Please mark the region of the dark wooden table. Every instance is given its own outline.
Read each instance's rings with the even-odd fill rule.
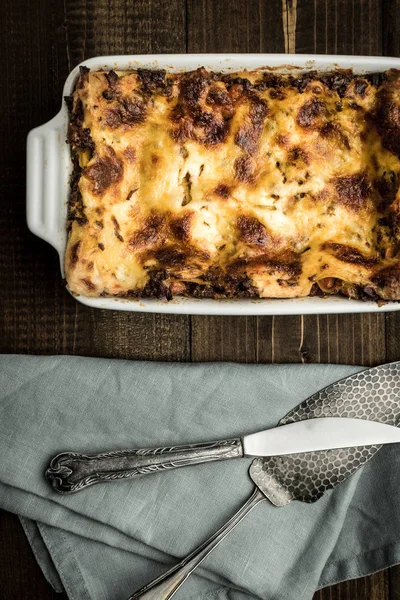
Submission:
[[[0,96],[1,142],[0,262],[0,353],[69,354],[136,359],[183,361],[300,362],[324,362],[372,365],[400,358],[400,314],[273,317],[220,317],[145,315],[93,310],[75,302],[63,288],[56,251],[28,232],[25,221],[25,137],[30,129],[46,121],[59,110],[63,83],[69,71],[79,62],[91,56],[113,54],[209,52],[281,52],[386,55],[400,56],[400,0],[226,0],[21,0],[3,0],[0,24],[0,59],[3,73]],[[24,599],[47,600],[57,597],[40,572],[16,517],[0,511],[0,597],[4,600]],[[393,568],[370,577],[344,583],[317,593],[314,600],[400,600],[400,568]]]

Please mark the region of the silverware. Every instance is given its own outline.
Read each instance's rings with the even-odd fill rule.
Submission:
[[[256,483],[256,487],[252,495],[248,500],[235,514],[231,519],[201,545],[179,563],[170,569],[168,571],[133,594],[128,600],[167,600],[173,596],[192,573],[214,549],[236,526],[241,521],[245,518],[256,505],[267,498],[264,494],[260,483]]]
[[[265,456],[269,456],[269,449],[273,447],[275,451],[281,455],[288,454],[286,444],[289,439],[289,446],[303,453],[305,448],[317,450],[342,447],[340,439],[348,445],[351,438],[354,446],[359,448],[370,443],[381,444],[400,441],[400,430],[396,427],[375,422],[348,418],[322,418],[303,421],[246,436],[243,444],[245,453],[260,452]],[[243,520],[258,503],[268,499],[277,505],[284,505],[294,499],[305,501],[304,492],[301,486],[294,485],[289,500],[283,495],[280,499],[281,504],[273,500],[281,485],[271,484],[268,461],[264,458],[255,458],[250,466],[249,473],[256,486],[252,495],[231,519],[201,545],[179,563],[132,595],[128,600],[169,600],[193,572],[225,537]],[[358,469],[363,463],[363,459],[352,458],[349,462],[346,456],[341,466],[345,465],[346,474],[341,480],[334,476],[335,468],[328,464],[325,475],[328,481],[326,489],[335,487]],[[313,457],[318,455],[305,455],[304,464],[312,467]],[[333,437],[324,441],[323,434]],[[279,435],[287,432],[286,442],[285,435]],[[331,463],[337,462],[332,457]],[[305,437],[307,431],[309,438]],[[321,496],[322,492],[315,499]]]
[[[254,433],[243,437],[213,442],[166,447],[125,450],[94,455],[87,455],[70,452],[61,453],[53,458],[45,474],[55,490],[68,493],[78,491],[95,483],[119,480],[137,475],[212,461],[217,461],[246,456],[277,456],[321,450],[392,443],[400,441],[400,429],[374,421],[350,418],[329,417],[325,418],[308,419]]]
[[[257,487],[253,495],[227,524],[179,564],[132,596],[129,600],[166,600],[171,597],[187,578],[226,535],[263,499],[267,498],[276,506],[283,506],[294,500],[306,502],[315,502],[329,489],[333,489],[353,474],[379,450],[378,446],[358,447],[315,452],[283,457],[259,458],[254,459],[250,468],[250,475]],[[373,419],[396,426],[399,418],[400,378],[400,363],[396,362],[368,369],[330,385],[297,406],[280,421],[280,425],[314,417],[339,417]]]

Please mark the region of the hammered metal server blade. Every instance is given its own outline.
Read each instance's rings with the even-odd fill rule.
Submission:
[[[256,458],[250,468],[250,476],[255,483],[275,506],[284,506],[294,499],[309,503],[317,500],[329,489],[333,488],[353,474],[379,450],[380,446],[367,446],[314,452],[278,457]],[[278,424],[282,425],[311,418],[326,417],[347,417],[372,420],[392,425],[398,425],[400,417],[400,362],[394,362],[360,372],[330,385],[303,402],[287,414]]]

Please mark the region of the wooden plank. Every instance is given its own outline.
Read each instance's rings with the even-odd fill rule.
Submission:
[[[344,582],[340,584],[321,590],[315,594],[313,600],[378,600],[389,599],[389,589],[387,577],[383,577],[381,572],[370,576]],[[391,596],[389,600],[395,600]]]
[[[69,0],[66,5],[65,21],[67,29],[66,43],[70,68],[85,58],[95,55],[165,53],[186,52],[186,34],[185,30],[186,10],[184,0],[173,0],[166,3],[161,0],[140,0],[132,3],[127,0],[117,0],[111,3],[106,1],[81,3],[77,0]],[[88,354],[95,356],[109,356],[121,358],[171,360],[188,360],[190,355],[189,345],[190,323],[188,317],[169,315],[149,315],[104,311],[94,311],[78,306],[76,310],[76,318],[79,325],[90,322],[90,328],[75,327],[74,352]]]
[[[390,600],[400,600],[400,566],[394,566],[389,571],[389,580],[390,596]]]
[[[93,327],[93,333],[91,342],[90,355],[95,356],[107,356],[119,358],[142,360],[169,360],[180,361],[189,360],[190,356],[189,318],[171,315],[154,315],[121,313],[106,311],[98,311]]]
[[[377,55],[381,54],[382,44],[382,0],[316,0],[311,2],[307,0],[297,0],[296,53],[344,54],[354,54]]]
[[[383,54],[389,56],[400,57],[400,40],[399,36],[400,20],[400,0],[384,0],[382,6],[382,27],[383,37],[382,41],[383,47]]]
[[[188,52],[280,52],[284,45],[284,36],[281,21],[277,27],[271,27],[271,23],[276,23],[276,15],[281,15],[282,4],[280,0],[250,0],[246,2],[227,0],[188,0]],[[263,318],[259,326],[260,319],[256,317],[244,317],[236,318],[195,316],[191,318],[192,327],[191,342],[192,360],[229,360],[258,362],[257,361],[267,362],[271,361],[271,350],[270,335],[266,339],[262,336],[267,330],[271,332],[272,318]]]
[[[63,17],[59,12],[50,12],[43,1],[35,3],[28,12],[25,0],[6,3],[4,17],[1,21],[0,51],[5,75],[0,102],[3,135],[0,147],[0,181],[1,197],[6,200],[0,204],[0,286],[2,290],[2,309],[4,317],[0,321],[0,352],[35,352],[52,353],[55,347],[57,335],[54,328],[55,291],[61,284],[56,255],[47,245],[27,232],[25,213],[25,139],[29,129],[49,119],[58,111],[61,97],[61,88],[58,84],[59,73],[66,74],[67,64],[59,55],[56,37],[60,31]],[[18,115],[17,119],[9,119],[10,114]]]
[[[168,4],[160,0],[116,0],[111,3],[106,0],[68,0],[64,2],[40,0],[31,3],[26,0],[5,0],[0,25],[0,60],[2,64],[3,82],[0,98],[0,121],[2,134],[0,142],[0,186],[2,201],[0,205],[0,287],[1,291],[0,353],[62,354],[167,360],[186,360],[190,357],[189,340],[189,321],[187,317],[130,314],[92,310],[74,301],[62,286],[57,254],[48,245],[27,232],[25,214],[25,139],[29,130],[53,117],[59,109],[63,84],[70,69],[83,59],[99,54],[186,52],[185,0],[169,0]],[[15,598],[52,599],[56,596],[44,579],[34,559],[17,518],[2,513],[0,527],[0,596],[6,600]],[[10,114],[19,116],[10,120]]]
[[[318,0],[314,2],[299,0],[296,7],[296,14],[291,16],[296,22],[296,51],[311,53],[366,54],[380,54],[382,46],[382,21],[380,0],[361,0],[356,2],[337,0]],[[374,365],[385,361],[385,317],[381,315],[321,315],[307,317],[302,320],[303,326],[299,328],[302,335],[301,354],[304,361]],[[388,572],[384,571],[368,578],[350,581],[320,591],[314,596],[314,600],[363,600],[367,599],[384,600],[389,599]]]
[[[304,329],[304,318],[301,316],[277,316],[272,318],[272,351],[271,362],[288,363],[295,363],[302,362],[301,350],[303,341]]]
[[[339,0],[320,0],[313,2],[300,0],[287,3],[291,10],[287,9],[288,21],[286,38],[293,37],[291,29],[295,23],[295,52],[354,54],[379,54],[382,46],[382,21],[380,0],[361,0],[356,2]],[[296,322],[291,321],[287,331],[293,336],[297,332],[292,352],[296,352],[295,348],[301,348],[296,357],[304,362],[325,362],[372,365],[385,361],[385,319],[383,315],[321,315],[317,316],[298,317]],[[282,330],[281,335],[286,338],[286,333]]]
[[[186,34],[185,27],[186,13],[185,0],[170,0],[166,3],[162,0],[114,0],[110,2],[103,0],[88,0],[84,3],[79,0],[67,0],[66,4],[65,19],[67,43],[67,51],[70,69],[78,63],[87,58],[95,56],[126,54],[181,53],[186,52]]]
[[[359,315],[320,315],[316,321],[319,334],[319,362],[355,364],[370,366],[384,362],[386,354],[385,347],[385,330],[381,329],[384,322],[383,315],[372,314],[368,315]]]
[[[65,15],[56,3],[37,2],[27,13],[26,0],[7,1],[1,46],[7,76],[0,102],[8,145],[2,144],[0,152],[3,175],[1,183],[2,198],[12,198],[12,202],[0,204],[0,232],[3,242],[0,248],[0,286],[3,291],[2,306],[5,318],[0,322],[0,352],[49,354],[56,353],[171,360],[189,359],[189,319],[185,317],[152,315],[139,315],[96,311],[76,303],[63,288],[56,254],[48,245],[27,232],[25,222],[25,194],[23,174],[25,137],[30,128],[51,118],[58,110],[64,81],[70,69],[78,62],[92,55],[159,52],[186,52],[185,0],[173,0],[167,4],[160,0],[131,2],[118,0],[114,3],[72,0],[65,2]],[[30,59],[29,67],[15,58],[20,50]],[[12,124],[6,117],[11,111],[21,116]]]
[[[194,361],[224,361],[257,362],[256,325],[256,318],[242,317],[196,317],[191,318],[193,319],[191,347],[191,359]]]
[[[271,28],[270,24],[281,12],[281,0],[266,1],[250,0],[244,2],[228,0],[188,0],[188,52],[228,52],[276,52],[282,47],[283,37],[282,27]]]
[[[0,595],[3,600],[27,599],[32,600],[66,600],[67,596],[63,594],[57,594],[49,585],[37,564],[26,538],[17,516],[0,510]]]

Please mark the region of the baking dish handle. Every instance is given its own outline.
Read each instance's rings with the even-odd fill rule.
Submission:
[[[51,121],[30,131],[27,140],[27,195],[26,200],[27,222],[29,229],[36,235],[51,244],[59,253],[61,258],[65,248],[66,235],[65,230],[67,193],[69,176],[71,168],[68,148],[65,142],[65,126],[63,122],[65,118],[64,112],[60,111]]]

